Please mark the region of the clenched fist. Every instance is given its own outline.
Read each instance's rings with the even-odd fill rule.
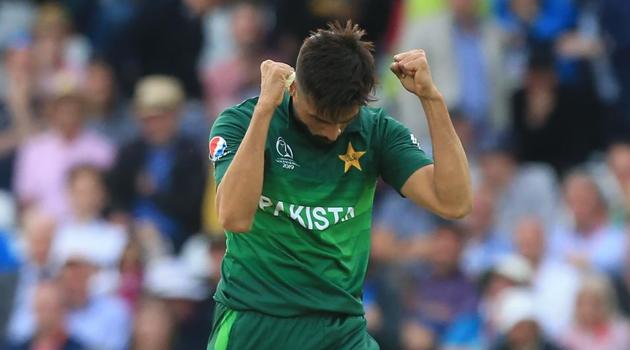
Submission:
[[[398,77],[405,89],[419,97],[433,97],[439,94],[433,82],[430,71],[427,59],[424,51],[420,49],[416,49],[398,54],[394,56],[394,60],[390,67],[391,71]]]
[[[266,60],[260,65],[261,75],[261,90],[258,102],[258,104],[274,109],[280,105],[283,99],[285,88],[286,90],[286,82],[294,71],[292,67],[286,64],[270,60]]]

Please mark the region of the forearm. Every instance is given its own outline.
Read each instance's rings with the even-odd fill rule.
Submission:
[[[436,90],[429,95],[420,99],[421,103],[426,115],[433,146],[434,170],[433,183],[435,194],[440,204],[456,217],[463,216],[470,211],[472,199],[472,193],[470,176],[467,158],[460,140],[456,133],[450,118],[446,104],[442,95]]]
[[[236,232],[246,232],[250,229],[262,191],[264,167],[264,153],[267,135],[274,108],[258,105],[255,109],[250,124],[240,145],[217,190],[217,203],[219,222],[226,230]]]

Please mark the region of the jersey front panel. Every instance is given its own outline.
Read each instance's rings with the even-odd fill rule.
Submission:
[[[227,249],[222,268],[222,278],[215,298],[235,309],[248,309],[278,316],[292,316],[320,312],[330,312],[357,315],[362,315],[361,290],[369,255],[372,205],[377,176],[388,172],[382,170],[390,161],[382,161],[391,147],[396,147],[395,142],[385,151],[382,146],[383,137],[392,137],[378,124],[385,121],[378,110],[362,107],[360,117],[348,126],[338,140],[331,144],[323,144],[315,140],[291,114],[288,97],[273,116],[266,143],[264,177],[262,193],[251,230],[246,233],[227,233]],[[215,162],[217,182],[221,180],[247,128],[256,101],[255,98],[224,112],[213,127],[210,150]],[[401,153],[411,153],[416,161],[405,165],[407,173],[431,162],[412,142],[409,131],[402,128],[406,142],[413,145]],[[399,173],[391,176],[395,187],[400,180],[395,178],[409,176],[403,170],[394,169]],[[212,142],[227,146],[217,158],[216,145],[213,155]]]

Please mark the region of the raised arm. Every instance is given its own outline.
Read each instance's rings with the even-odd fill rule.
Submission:
[[[216,200],[219,222],[225,230],[236,232],[246,232],[250,230],[262,191],[264,164],[264,151],[270,123],[275,110],[281,104],[284,94],[286,81],[294,70],[288,65],[268,60],[261,63],[261,92],[248,128],[233,159],[218,186]]]
[[[396,55],[390,68],[409,92],[414,94],[418,97],[427,118],[432,141],[434,164],[420,168],[409,177],[401,189],[401,193],[416,203],[445,218],[454,219],[463,217],[471,211],[472,203],[472,189],[467,159],[464,150],[452,124],[444,99],[432,80],[427,60],[423,50],[413,50]]]

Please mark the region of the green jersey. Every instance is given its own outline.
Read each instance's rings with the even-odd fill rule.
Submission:
[[[351,315],[363,315],[362,288],[369,257],[372,208],[376,183],[379,176],[399,191],[411,174],[431,161],[420,148],[417,141],[407,128],[386,114],[382,109],[362,107],[357,118],[350,123],[335,142],[326,144],[315,138],[293,114],[291,100],[288,94],[272,116],[266,143],[262,192],[251,229],[248,233],[226,232],[227,248],[222,265],[222,277],[215,295],[216,300],[235,310],[252,310],[275,316],[288,317],[314,313],[339,313]],[[214,164],[216,181],[220,182],[235,154],[251,120],[257,98],[247,100],[221,113],[212,128],[209,145],[210,157]]]

